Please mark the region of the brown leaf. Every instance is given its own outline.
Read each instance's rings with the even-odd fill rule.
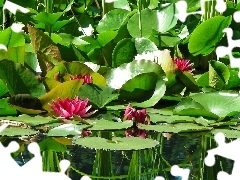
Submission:
[[[42,31],[33,27],[29,25],[27,25],[30,36],[31,42],[33,46],[35,53],[42,58],[43,58],[46,60],[47,60],[45,65],[46,67],[44,68],[46,71],[52,68],[54,62],[50,61],[49,60],[48,58],[44,57],[44,55],[49,56],[53,59],[57,60],[58,61],[62,61],[61,55],[59,50],[57,46],[54,43],[51,38]]]

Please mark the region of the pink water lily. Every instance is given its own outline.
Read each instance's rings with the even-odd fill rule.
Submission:
[[[190,60],[186,60],[181,58],[176,58],[173,60],[178,67],[179,70],[183,72],[185,71],[190,73],[194,71],[195,69],[193,67],[193,63],[190,62]]]
[[[53,100],[53,104],[50,104],[48,105],[52,108],[54,112],[58,114],[61,118],[70,119],[74,116],[72,115],[76,115],[80,117],[88,117],[96,112],[96,110],[91,112],[87,113],[90,109],[92,107],[91,105],[87,106],[89,99],[87,98],[84,100],[80,99],[77,95],[74,99],[71,99],[67,98],[63,100],[60,98],[58,98],[57,102]]]
[[[87,84],[92,83],[92,78],[90,74],[83,75],[79,74],[78,75],[70,77],[71,80],[77,80],[75,79],[83,80],[83,84]]]
[[[146,113],[146,109],[139,110],[135,110],[137,109],[131,107],[131,104],[127,104],[129,105],[127,106],[124,114],[124,119],[129,120],[133,120],[137,122],[138,123],[145,123],[146,115],[147,115]]]
[[[137,109],[131,107],[131,104],[128,104],[124,113],[124,119],[126,120],[130,120],[134,121],[133,126],[132,128],[125,131],[126,138],[127,137],[131,137],[131,136],[135,137],[139,137],[146,138],[147,132],[146,130],[142,130],[137,127],[138,124],[149,124],[149,120],[148,122],[147,117],[146,109],[139,110],[135,110]]]

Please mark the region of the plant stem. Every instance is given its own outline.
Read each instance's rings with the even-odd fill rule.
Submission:
[[[50,14],[54,12],[52,11],[53,9],[53,0],[44,0],[45,6],[45,12]],[[52,26],[48,24],[45,24],[45,31],[48,32],[50,37],[51,37],[52,30]]]
[[[102,0],[102,16],[103,16],[110,11],[114,9],[114,2],[110,3],[106,3],[106,0]]]

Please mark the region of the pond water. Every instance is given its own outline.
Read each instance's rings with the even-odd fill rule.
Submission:
[[[204,165],[203,161],[206,156],[208,149],[214,148],[217,146],[213,138],[210,138],[209,135],[196,135],[192,134],[187,136],[183,135],[173,134],[173,136],[168,140],[164,137],[158,147],[149,150],[129,151],[113,151],[97,150],[86,148],[76,145],[67,147],[69,151],[64,158],[71,160],[71,167],[68,173],[69,177],[73,180],[78,180],[85,174],[89,175],[93,179],[101,180],[102,179],[143,180],[149,180],[153,179],[157,176],[162,176],[170,180],[181,180],[181,177],[171,176],[170,169],[172,165],[178,165],[181,167],[190,169],[189,180],[206,179],[217,179],[217,173],[223,169],[230,174],[231,172],[233,161],[218,157],[216,163],[213,167],[208,167]],[[19,164],[26,163],[30,157],[27,151],[24,151],[21,155],[16,158]]]

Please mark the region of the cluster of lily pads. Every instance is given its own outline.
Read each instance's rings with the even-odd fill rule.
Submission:
[[[240,97],[238,91],[240,80],[238,76],[238,69],[230,68],[228,56],[217,60],[215,49],[221,45],[226,46],[227,38],[223,32],[225,28],[231,27],[238,39],[240,29],[232,19],[232,13],[238,10],[239,5],[229,1],[226,12],[222,13],[215,12],[210,16],[204,15],[190,15],[185,23],[180,21],[174,16],[177,12],[174,1],[168,4],[162,4],[157,1],[147,1],[140,6],[131,1],[123,0],[121,2],[103,3],[102,6],[113,7],[102,14],[93,1],[66,1],[48,5],[36,0],[31,2],[21,1],[15,2],[18,11],[13,12],[6,4],[2,4],[4,15],[3,21],[4,25],[0,32],[0,47],[5,47],[0,50],[0,115],[1,123],[9,123],[9,128],[1,132],[2,136],[16,136],[45,134],[56,142],[65,145],[72,144],[72,136],[81,136],[74,143],[91,148],[120,150],[142,149],[155,147],[159,142],[152,138],[152,134],[165,133],[220,132],[225,132],[228,137],[239,137],[239,127]],[[189,12],[201,8],[198,2],[191,3],[187,1]],[[22,24],[23,28],[20,32],[13,31],[13,23]],[[98,132],[118,132],[106,138]],[[24,7],[28,11],[23,11],[20,7]],[[238,56],[240,52],[232,52]]]

